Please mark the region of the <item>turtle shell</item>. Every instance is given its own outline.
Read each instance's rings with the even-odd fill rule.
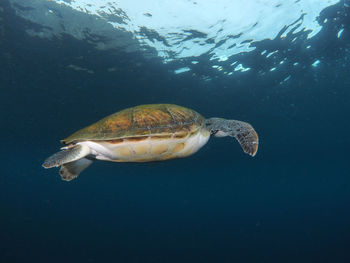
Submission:
[[[136,139],[142,137],[142,138],[151,136],[170,137],[170,136],[183,137],[197,132],[201,127],[204,120],[203,116],[193,110],[176,105],[168,104],[147,104],[125,109],[106,117],[91,125],[76,132],[60,142],[68,144],[80,141],[91,140],[97,141],[102,140],[117,140],[126,138],[130,139],[132,138]]]

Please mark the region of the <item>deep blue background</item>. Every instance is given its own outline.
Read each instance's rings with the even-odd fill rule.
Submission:
[[[50,41],[28,37],[24,31],[35,26],[14,15],[4,1],[5,11],[1,26],[0,57],[1,62],[0,77],[1,162],[0,191],[0,262],[338,262],[350,262],[350,190],[349,155],[350,71],[349,54],[350,42],[348,9],[340,4],[324,11],[319,19],[330,19],[319,35],[310,40],[302,38],[292,45],[288,39],[258,42],[256,51],[239,58],[253,69],[246,73],[237,73],[230,77],[217,77],[214,72],[209,72],[204,58],[194,70],[198,74],[213,74],[212,82],[203,82],[190,72],[174,76],[169,68],[156,60],[146,60],[139,54],[125,54],[120,51],[100,52],[83,42],[66,37]],[[207,117],[217,116],[248,121],[257,129],[261,141],[259,151],[255,159],[245,155],[235,141],[229,138],[212,138],[206,146],[195,155],[188,158],[158,163],[137,164],[96,162],[77,179],[68,183],[60,180],[57,169],[44,170],[41,166],[43,160],[60,148],[59,140],[76,130],[120,109],[140,104],[162,102],[179,104],[195,109]],[[269,69],[271,65],[257,56],[263,49],[278,50],[287,57],[287,63],[274,72],[263,75],[257,73]],[[95,70],[93,74],[75,71],[66,67],[71,63]],[[316,58],[322,61],[317,69],[309,66]],[[341,39],[336,38],[341,26],[345,28]],[[292,78],[282,85],[278,83],[290,74]],[[106,70],[111,66],[118,68],[113,73]],[[297,68],[292,65],[296,60],[301,64]]]

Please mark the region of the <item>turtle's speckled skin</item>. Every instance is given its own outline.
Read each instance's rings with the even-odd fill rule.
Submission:
[[[192,133],[196,133],[205,120],[203,116],[193,110],[176,105],[168,104],[151,104],[147,105],[141,105],[123,110],[106,117],[91,125],[76,132],[62,141],[62,143],[67,144],[75,143],[81,141],[91,140],[96,141],[102,141],[115,140],[127,138],[154,137],[169,137],[173,136],[180,137],[185,137]]]

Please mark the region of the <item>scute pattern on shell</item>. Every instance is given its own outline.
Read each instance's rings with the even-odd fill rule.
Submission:
[[[200,128],[205,118],[198,113],[190,109],[176,105],[168,104],[149,104],[147,105],[141,105],[123,110],[106,117],[91,125],[76,132],[62,141],[62,143],[67,144],[78,141],[87,140],[114,140],[123,138],[155,135],[184,134],[190,133]]]

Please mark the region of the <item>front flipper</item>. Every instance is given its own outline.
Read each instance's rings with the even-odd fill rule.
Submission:
[[[256,155],[258,148],[259,141],[258,136],[256,132],[252,126],[248,123],[240,121],[234,120],[228,120],[220,118],[208,118],[205,123],[205,127],[210,131],[212,135],[219,137],[230,136],[235,137],[240,144],[244,152],[252,156]]]
[[[58,167],[66,163],[72,162],[80,159],[83,158],[89,154],[90,154],[90,148],[87,146],[78,144],[71,147],[64,147],[62,151],[58,152],[46,159],[42,166],[46,168]]]
[[[76,161],[71,162],[63,164],[59,172],[62,179],[62,180],[66,181],[70,181],[74,179],[79,176],[80,173],[84,170],[90,165],[92,164],[93,160],[87,158],[83,158]]]

